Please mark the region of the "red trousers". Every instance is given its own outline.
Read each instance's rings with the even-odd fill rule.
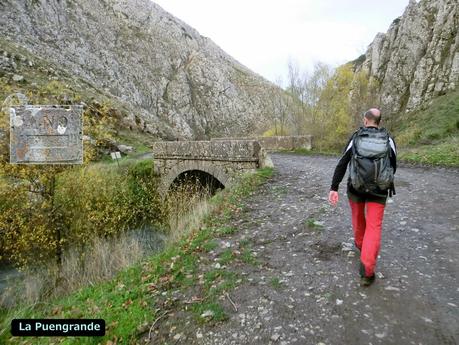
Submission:
[[[365,268],[365,276],[371,276],[374,274],[378,255],[380,248],[382,223],[383,219],[385,205],[374,202],[356,202],[349,199],[349,201],[352,213],[352,222],[354,234],[355,244],[361,252],[360,259]]]

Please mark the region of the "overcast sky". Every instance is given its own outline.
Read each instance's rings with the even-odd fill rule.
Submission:
[[[187,23],[196,29],[203,35],[209,37],[224,50],[246,66],[273,82],[280,76],[285,78],[289,59],[297,61],[304,70],[310,69],[316,61],[321,61],[335,66],[354,59],[363,54],[378,32],[386,32],[392,21],[402,14],[410,0],[239,0],[154,0],[164,9]]]

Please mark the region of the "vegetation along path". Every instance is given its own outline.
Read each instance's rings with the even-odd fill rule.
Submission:
[[[275,153],[272,157],[275,165],[275,174],[259,191],[244,201],[243,211],[231,217],[230,223],[239,230],[219,240],[217,246],[207,254],[218,269],[235,271],[243,280],[222,301],[227,317],[226,321],[214,323],[199,323],[178,311],[158,321],[156,334],[150,337],[150,343],[187,344],[454,344],[459,343],[459,286],[458,282],[459,258],[459,172],[453,169],[409,167],[399,169],[396,181],[397,194],[387,205],[383,227],[382,247],[377,269],[378,277],[374,285],[366,288],[359,286],[358,271],[358,253],[352,249],[353,239],[344,181],[341,188],[339,206],[335,208],[329,206],[326,199],[336,158]],[[222,251],[240,248],[241,243],[250,245],[253,259],[220,265]]]

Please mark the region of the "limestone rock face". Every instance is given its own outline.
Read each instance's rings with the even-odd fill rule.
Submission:
[[[165,138],[205,139],[214,136],[251,134],[263,122],[270,93],[274,86],[242,65],[227,54],[208,38],[202,36],[194,29],[165,11],[150,0],[2,0],[0,4],[0,34],[5,39],[25,48],[38,57],[59,66],[68,73],[86,81],[95,87],[128,104],[135,114],[132,118],[133,124],[152,134]]]
[[[422,0],[418,2],[411,0],[402,16],[393,21],[387,33],[379,33],[366,51],[364,62],[357,66],[357,70],[364,70],[370,73],[370,77],[379,82],[379,93],[381,100],[381,108],[388,113],[397,113],[416,109],[427,103],[435,97],[457,88],[459,81],[459,2],[455,0]]]

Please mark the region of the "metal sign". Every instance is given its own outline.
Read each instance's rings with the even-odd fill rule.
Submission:
[[[82,164],[83,158],[82,125],[82,114],[83,110],[82,106],[48,106],[26,105],[24,106],[10,108],[10,163],[27,164]]]

